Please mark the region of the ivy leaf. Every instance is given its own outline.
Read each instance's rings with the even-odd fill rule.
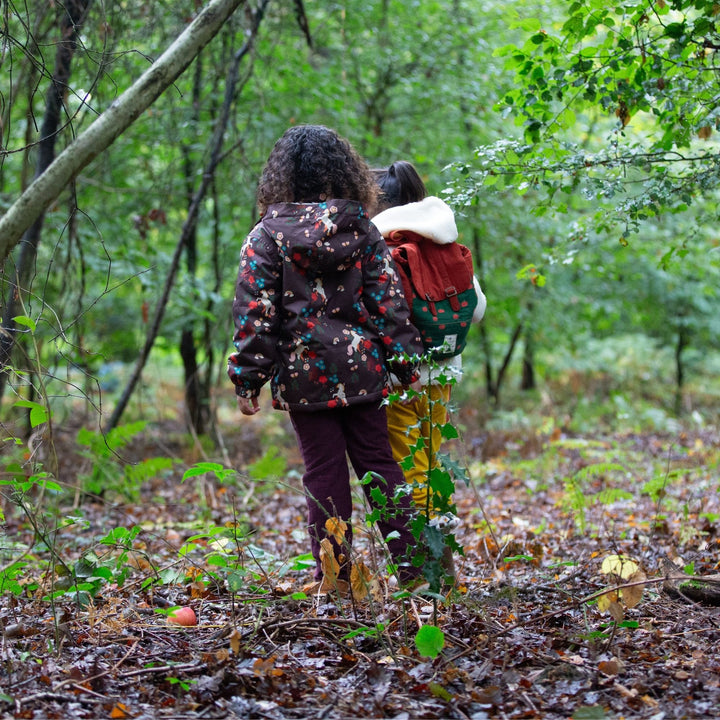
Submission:
[[[444,647],[445,641],[445,637],[443,631],[438,627],[431,625],[423,625],[418,631],[415,637],[415,644],[418,651],[421,656],[433,658],[437,657]]]
[[[36,324],[34,320],[30,317],[21,315],[13,318],[14,324],[28,327],[33,333],[36,329]]]

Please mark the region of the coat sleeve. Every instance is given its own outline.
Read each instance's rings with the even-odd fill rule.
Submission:
[[[474,287],[478,301],[471,320],[474,323],[478,323],[483,319],[487,305],[487,300],[480,286],[480,284],[476,276],[473,276]]]
[[[377,330],[384,348],[386,358],[404,354],[412,356],[421,355],[424,351],[419,332],[410,321],[410,311],[402,290],[402,286],[389,249],[379,232],[371,233],[363,265],[363,301]],[[391,370],[403,384],[409,384],[417,379],[418,362],[395,360],[388,363]]]
[[[228,374],[235,386],[237,395],[249,398],[257,396],[262,386],[272,377],[277,361],[277,348],[280,326],[281,278],[281,260],[275,243],[258,225],[243,243],[232,310],[235,327],[233,341],[236,351],[228,359]]]

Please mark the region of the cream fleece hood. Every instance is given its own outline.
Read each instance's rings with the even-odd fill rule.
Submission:
[[[415,232],[439,244],[447,244],[457,241],[458,233],[453,211],[443,200],[434,196],[429,196],[419,202],[411,203],[390,208],[378,214],[371,220],[385,238],[394,231],[403,230]]]

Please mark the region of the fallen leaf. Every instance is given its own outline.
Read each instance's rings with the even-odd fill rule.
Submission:
[[[433,696],[438,697],[447,702],[451,702],[453,697],[449,691],[439,683],[435,682],[430,682],[428,688]]]
[[[624,617],[624,610],[622,605],[618,602],[611,602],[608,611],[615,621],[619,623],[623,621]]]
[[[627,608],[632,608],[638,605],[641,601],[645,585],[639,584],[628,587],[622,588],[621,595],[623,602]],[[647,578],[642,570],[639,570],[631,577],[627,580],[632,583],[641,582]]]
[[[604,559],[601,566],[601,574],[614,575],[623,580],[627,580],[635,574],[639,569],[637,562],[624,555],[611,555]]]
[[[333,547],[331,542],[328,538],[324,538],[321,542],[320,554],[321,566],[324,578],[332,585],[336,585],[339,571],[339,564],[335,557]]]
[[[626,698],[631,699],[637,697],[638,693],[637,689],[635,688],[630,689],[618,683],[613,684],[613,689],[617,691],[621,695]]]
[[[196,581],[190,584],[189,586],[191,593],[191,597],[194,599],[203,598],[208,595],[208,591],[204,582],[200,580],[196,580]]]
[[[132,716],[131,715],[126,705],[118,701],[112,709],[110,713],[110,717],[114,719],[128,718]]]
[[[328,533],[337,543],[342,545],[346,538],[347,524],[344,520],[334,517],[326,519],[325,528]]]
[[[267,658],[256,658],[253,664],[253,670],[254,674],[260,677],[266,676],[272,673],[276,658],[274,655]]]
[[[617,602],[618,596],[616,591],[609,591],[598,597],[597,605],[599,610],[602,612],[608,612],[610,606],[613,602]]]
[[[242,635],[236,628],[232,633],[229,638],[230,648],[233,653],[237,655],[239,653],[241,646]]]
[[[351,568],[351,579],[350,579],[353,596],[358,600],[364,599],[367,595],[372,579],[372,573],[362,561],[356,561]]]
[[[614,659],[599,662],[598,667],[599,671],[603,674],[607,676],[613,676],[617,675],[620,671],[622,666],[620,662],[616,658],[612,658]]]

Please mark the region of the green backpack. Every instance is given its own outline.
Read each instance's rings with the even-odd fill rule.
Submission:
[[[469,248],[456,242],[445,244],[439,244],[414,233],[405,232],[404,237],[413,241],[393,246],[391,251],[402,281],[405,295],[411,310],[411,320],[420,333],[426,350],[431,350],[431,357],[437,360],[449,358],[461,354],[465,347],[472,317],[478,301],[474,283],[473,261]]]

